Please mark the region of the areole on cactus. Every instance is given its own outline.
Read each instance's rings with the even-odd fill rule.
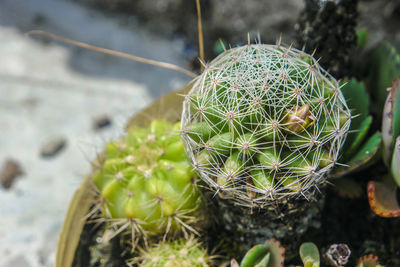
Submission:
[[[227,50],[210,63],[202,74],[196,78],[191,89],[184,102],[182,117],[182,134],[186,147],[186,151],[203,180],[216,191],[225,193],[228,197],[245,206],[266,206],[272,200],[301,195],[306,196],[317,186],[324,183],[326,175],[335,164],[339,156],[340,149],[346,137],[351,121],[351,115],[337,81],[322,68],[312,56],[293,48],[287,48],[280,45],[251,44]]]

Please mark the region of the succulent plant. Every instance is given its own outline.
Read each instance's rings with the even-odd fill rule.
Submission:
[[[330,174],[331,177],[343,177],[351,173],[362,170],[376,162],[380,158],[381,154],[382,135],[380,132],[376,132],[371,136],[367,136],[373,121],[369,110],[370,100],[365,84],[354,79],[352,80],[342,82],[341,90],[352,115],[352,121],[349,129],[349,133],[343,147],[343,153],[340,162]]]
[[[230,265],[232,267],[283,267],[284,262],[285,258],[285,249],[280,242],[274,239],[270,239],[261,244],[256,245],[249,249],[241,261],[240,264],[234,259],[231,260]],[[229,266],[227,263],[226,266]]]
[[[380,182],[369,181],[368,185],[368,197],[371,208],[375,213],[382,217],[400,217],[400,206],[397,200],[396,192],[400,186],[400,78],[397,78],[393,83],[392,87],[388,89],[388,95],[385,103],[382,122],[383,144],[383,149],[382,158],[388,169],[387,174],[383,176],[386,177]]]
[[[200,204],[200,199],[193,170],[184,152],[184,147],[179,134],[180,123],[173,124],[167,121],[153,120],[148,128],[134,127],[128,129],[126,136],[119,141],[107,143],[104,159],[99,169],[93,176],[93,181],[99,193],[101,209],[106,221],[121,225],[118,233],[125,228],[131,229],[133,237],[138,236],[144,237],[148,236],[176,234],[196,231],[193,227],[193,222],[197,220],[194,215]]]
[[[353,196],[360,195],[360,185],[347,176],[352,173],[366,168],[382,158],[387,168],[386,172],[377,171],[376,175],[384,177],[383,181],[378,182],[370,181],[367,187],[368,198],[372,210],[381,217],[400,217],[400,207],[396,198],[396,184],[400,187],[400,150],[399,146],[400,140],[396,141],[400,136],[400,56],[391,44],[384,41],[377,45],[372,54],[367,80],[368,92],[363,83],[352,80],[341,88],[353,116],[350,132],[344,145],[343,166],[337,168],[329,175],[342,178],[333,181],[335,187],[342,195]],[[372,123],[372,117],[369,113],[370,105],[370,96],[374,100],[370,110],[377,118],[381,117],[381,133],[377,132],[365,140]]]
[[[139,263],[143,267],[205,267],[210,266],[211,260],[206,251],[201,245],[198,241],[192,237],[187,240],[177,240],[169,242],[162,242],[155,245],[147,250],[142,250],[140,256],[134,259],[130,264]]]
[[[317,247],[314,243],[310,242],[306,242],[301,245],[299,249],[299,253],[302,261],[304,265],[304,267],[319,267],[320,265],[320,257],[319,252]]]
[[[210,63],[199,77],[195,79],[193,86],[185,100],[182,116],[182,131],[187,153],[200,175],[214,191],[223,192],[240,204],[251,207],[269,205],[271,201],[301,195],[307,197],[315,187],[325,182],[326,175],[336,162],[350,126],[351,116],[337,81],[322,68],[312,56],[298,50],[277,45],[254,44],[227,50]]]
[[[285,259],[285,248],[280,243],[280,242],[274,239],[270,239],[263,244],[259,244],[252,247],[241,260],[240,264],[234,259],[222,266],[239,267],[283,267]],[[299,250],[299,254],[304,267],[320,267],[320,255],[318,247],[313,242],[306,242],[301,244]],[[360,258],[356,267],[384,267],[378,263],[378,257],[370,254]],[[326,258],[326,264],[335,267],[342,267],[347,264],[349,254],[348,254],[344,264],[341,264]],[[347,245],[343,244],[338,244],[343,245],[347,248],[346,254],[350,252]],[[337,244],[331,246],[331,248],[338,246]]]

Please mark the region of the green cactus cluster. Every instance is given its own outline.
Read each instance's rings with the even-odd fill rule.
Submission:
[[[192,88],[184,101],[182,117],[182,134],[189,157],[202,178],[216,191],[223,192],[241,204],[248,206],[256,205],[261,206],[268,205],[271,200],[302,195],[306,197],[316,186],[325,182],[326,175],[338,160],[340,150],[350,127],[351,115],[337,81],[324,70],[319,65],[313,57],[301,51],[279,45],[252,44],[225,51],[208,65],[203,73],[195,79]]]
[[[192,227],[194,219],[194,215],[200,204],[200,199],[193,170],[184,152],[184,146],[179,133],[180,123],[173,124],[167,121],[153,120],[148,128],[134,127],[128,129],[122,140],[108,143],[104,155],[104,160],[99,169],[93,176],[93,181],[97,188],[100,195],[100,202],[104,217],[114,222],[119,220],[126,221],[132,226],[132,231],[143,236],[165,235],[190,230],[195,231]]]
[[[186,240],[177,240],[170,242],[162,242],[154,246],[147,250],[143,250],[140,256],[133,261],[135,264],[140,262],[140,266],[145,267],[206,267],[210,266],[210,258],[207,253],[206,249],[202,248],[197,240],[193,238]]]

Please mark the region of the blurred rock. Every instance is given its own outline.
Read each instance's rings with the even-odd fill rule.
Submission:
[[[66,145],[67,142],[65,138],[63,137],[53,137],[47,141],[42,145],[40,153],[41,157],[46,158],[52,157],[56,155],[62,151]]]
[[[107,115],[103,114],[104,115],[95,116],[97,117],[93,118],[93,129],[95,130],[99,130],[106,127],[111,126],[112,123],[110,118]]]
[[[24,174],[24,172],[22,168],[19,163],[15,160],[11,159],[7,159],[4,164],[1,170],[0,171],[0,181],[2,185],[5,189],[7,189],[11,187],[16,177],[17,177]]]

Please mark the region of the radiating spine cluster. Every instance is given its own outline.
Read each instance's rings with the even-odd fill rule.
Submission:
[[[215,190],[224,192],[242,205],[268,205],[269,201],[284,197],[300,195],[306,196],[310,188],[324,182],[326,174],[336,162],[350,125],[351,115],[336,80],[320,67],[313,57],[296,49],[273,45],[254,44],[227,50],[208,65],[202,75],[195,79],[191,90],[184,101],[181,131],[189,157],[202,178]]]
[[[179,135],[180,123],[172,124],[166,121],[155,120],[151,122],[149,128],[134,127],[128,130],[126,136],[120,141],[107,143],[104,162],[101,167],[93,176],[93,180],[100,194],[100,202],[103,214],[107,220],[120,222],[127,228],[132,229],[132,234],[139,236],[149,236],[175,234],[185,232],[196,232],[193,227],[194,215],[200,204],[199,194],[191,165],[185,154],[183,143]]]

